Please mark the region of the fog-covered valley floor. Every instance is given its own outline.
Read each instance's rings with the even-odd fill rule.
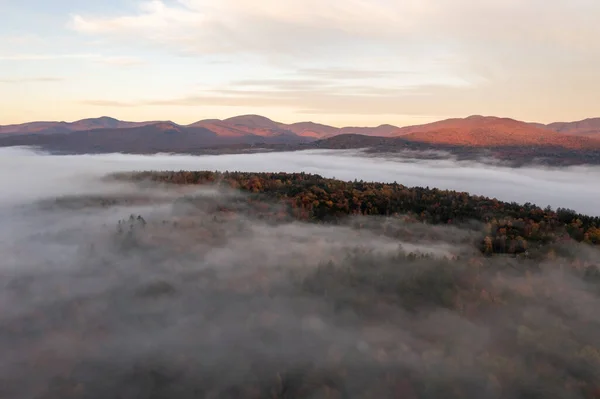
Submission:
[[[166,155],[137,155],[115,154],[54,156],[38,154],[25,148],[1,148],[0,152],[1,182],[3,187],[10,187],[11,195],[4,195],[2,200],[17,200],[44,195],[63,194],[80,190],[95,190],[89,176],[97,177],[112,172],[136,170],[204,170],[266,172],[298,172],[315,173],[327,177],[345,180],[358,180],[401,183],[406,186],[426,186],[468,192],[472,194],[498,198],[503,201],[530,202],[542,207],[548,206],[569,208],[588,215],[600,215],[600,210],[593,199],[600,195],[600,166],[583,166],[556,168],[532,167],[512,168],[468,161],[457,161],[449,157],[445,159],[418,159],[414,153],[375,156],[357,151],[326,150],[204,156]]]
[[[49,156],[13,149],[0,151],[0,354],[0,398],[100,398],[596,398],[600,392],[600,344],[599,285],[593,267],[600,253],[591,246],[572,243],[544,261],[482,255],[475,246],[483,226],[434,226],[408,222],[401,218],[354,217],[335,225],[265,220],[247,211],[242,192],[222,188],[130,183],[105,179],[109,173],[134,170],[228,170],[309,172],[347,180],[397,181],[402,184],[458,189],[510,200],[567,207],[595,215],[600,169],[583,168],[556,170],[503,168],[446,161],[387,160],[333,152],[280,153],[200,157],[107,155],[87,156]],[[381,235],[368,227],[383,223],[395,235]],[[261,206],[274,214],[280,213],[279,204],[266,201]]]

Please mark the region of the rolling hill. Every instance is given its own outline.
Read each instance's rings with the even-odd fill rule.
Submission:
[[[593,136],[600,137],[600,118],[590,118],[581,121],[571,122],[557,122],[546,125],[545,124],[545,128],[561,133],[566,134],[595,137]]]
[[[290,124],[280,123],[259,115],[242,115],[222,120],[209,118],[186,126],[168,122],[127,122],[108,117],[86,119],[70,123],[64,122],[34,122],[17,125],[0,126],[0,146],[35,146],[56,151],[79,152],[128,152],[133,153],[172,152],[193,153],[203,149],[216,147],[275,146],[280,149],[299,145],[303,148],[377,148],[381,149],[418,148],[456,147],[467,148],[510,148],[512,152],[525,148],[542,149],[562,149],[570,151],[600,151],[600,134],[596,133],[595,127],[600,124],[600,118],[568,123],[555,123],[547,125],[528,123],[512,119],[477,115],[464,118],[449,119],[427,124],[399,128],[392,125],[381,125],[377,127],[335,127],[312,122],[302,122]]]
[[[280,123],[259,115],[243,115],[223,120],[213,119],[203,120],[190,125],[189,126],[203,127],[211,130],[222,136],[235,137],[239,137],[249,134],[266,137],[271,137],[281,135],[294,135],[309,138],[318,139],[330,137],[341,134],[359,134],[371,136],[389,136],[399,128],[391,125],[383,125],[376,127],[346,127],[340,128],[312,122],[302,122],[290,124]]]
[[[461,119],[449,119],[428,124],[401,128],[393,133],[393,137],[401,137],[405,140],[425,143],[481,147],[530,146],[553,146],[571,149],[579,149],[600,148],[600,141],[587,137],[562,134],[551,129],[508,118],[502,118],[476,115]]]
[[[157,123],[156,121],[140,122],[127,122],[104,116],[104,117],[85,119],[73,122],[33,122],[21,124],[0,126],[0,134],[48,134],[67,133],[77,131],[82,131],[102,129],[121,129],[137,127],[149,125]]]
[[[169,122],[160,122],[152,124],[128,128],[108,129],[100,129],[81,131],[74,131],[56,134],[16,134],[0,137],[0,146],[36,146],[51,151],[73,153],[105,153],[109,152],[142,153],[172,152],[177,153],[195,153],[206,148],[243,145],[247,146],[285,144],[298,144],[308,141],[302,137],[289,135],[266,137],[249,134],[237,137],[220,135],[204,127],[198,126],[182,126]]]
[[[275,122],[265,117],[254,115],[244,115],[223,120],[213,119],[200,121],[187,126],[190,127],[202,127],[213,131],[220,136],[227,137],[241,137],[249,135],[264,137],[289,136],[296,136],[296,134],[287,128],[285,124]]]

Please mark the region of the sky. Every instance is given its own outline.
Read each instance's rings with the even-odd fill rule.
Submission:
[[[339,126],[373,126],[385,123],[405,125],[476,114],[502,116],[536,122],[570,121],[600,116],[600,45],[599,0],[142,0],[0,0],[0,125],[38,120],[73,120],[106,115],[125,120],[170,120],[180,123],[245,114],[260,114],[282,122],[313,121]]]

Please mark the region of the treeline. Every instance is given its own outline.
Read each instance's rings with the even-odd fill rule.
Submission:
[[[554,210],[549,207],[542,208],[530,203],[523,204],[505,202],[481,196],[475,196],[467,193],[426,187],[409,187],[396,183],[382,183],[358,181],[349,182],[324,178],[320,175],[301,173],[254,173],[240,172],[180,171],[176,172],[144,172],[120,175],[116,177],[140,181],[145,180],[175,184],[213,184],[243,190],[255,195],[248,196],[249,201],[266,196],[280,201],[286,205],[290,215],[299,220],[334,223],[350,215],[374,215],[395,217],[408,215],[416,221],[433,224],[458,224],[471,221],[478,221],[484,224],[485,234],[480,242],[481,250],[487,253],[506,253],[513,254],[526,253],[532,246],[567,240],[572,240],[600,245],[600,218],[583,215],[569,209],[561,208]]]

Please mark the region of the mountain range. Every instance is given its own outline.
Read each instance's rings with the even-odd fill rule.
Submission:
[[[85,119],[70,123],[66,122],[32,122],[21,124],[0,126],[0,134],[54,134],[103,129],[123,129],[161,124],[164,126],[171,125],[178,128],[204,128],[212,131],[217,135],[223,137],[240,137],[250,135],[264,137],[272,137],[284,134],[317,139],[348,133],[381,136],[389,136],[400,128],[390,125],[383,125],[376,127],[347,127],[341,128],[310,122],[302,122],[291,124],[286,124],[273,121],[265,117],[256,115],[242,115],[223,120],[215,119],[202,120],[188,125],[179,125],[169,121],[126,122],[109,117],[105,117]]]
[[[101,117],[99,118],[93,118],[85,119],[74,122],[32,122],[20,124],[0,126],[0,134],[6,133],[35,134],[42,134],[65,133],[76,131],[83,131],[99,129],[118,129],[138,127],[153,124],[158,122],[127,122],[108,117]]]
[[[0,146],[30,145],[59,150],[82,152],[193,152],[198,149],[217,146],[256,145],[291,145],[326,142],[334,137],[337,144],[347,141],[349,147],[358,147],[385,137],[387,143],[393,143],[395,139],[403,142],[470,147],[485,147],[494,148],[519,146],[542,147],[554,147],[572,150],[600,150],[600,117],[573,122],[559,122],[548,124],[530,123],[507,118],[474,115],[466,118],[456,118],[420,125],[401,127],[386,124],[375,127],[346,127],[340,128],[312,122],[285,124],[257,115],[243,115],[223,120],[215,119],[202,120],[189,125],[180,125],[170,121],[127,122],[108,117],[86,119],[74,122],[33,122],[15,125],[0,126]]]

